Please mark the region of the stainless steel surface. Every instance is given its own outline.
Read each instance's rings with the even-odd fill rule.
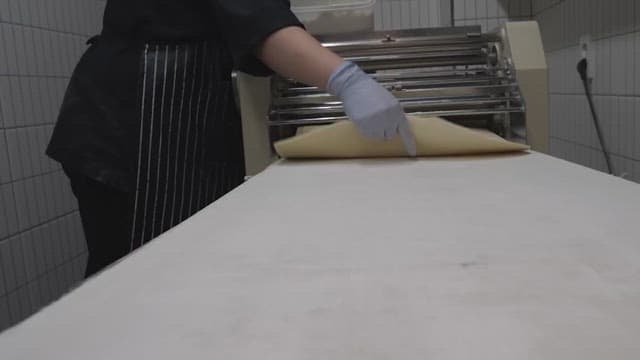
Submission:
[[[493,108],[468,109],[454,110],[421,111],[411,113],[415,115],[439,117],[456,116],[472,116],[474,117],[482,115],[504,115],[512,113],[521,113],[525,110],[523,106],[515,107],[504,108],[497,110]],[[334,123],[334,122],[348,120],[348,119],[344,114],[340,116],[333,116],[317,117],[304,119],[276,120],[272,121],[272,126],[297,126],[318,125]],[[476,118],[475,120],[487,121],[484,119]],[[469,121],[473,121],[475,119],[470,118]]]
[[[405,47],[412,46],[425,46],[459,44],[480,43],[485,42],[498,41],[498,37],[493,34],[482,34],[480,26],[473,26],[469,27],[443,28],[414,29],[403,30],[357,33],[319,37],[319,41],[326,47],[340,53],[347,51],[360,49]]]
[[[511,104],[522,104],[522,99],[519,95],[508,97],[493,97],[487,96],[465,97],[454,98],[450,97],[423,97],[407,98],[401,99],[401,103],[407,112],[419,112],[426,108],[440,108],[444,107],[449,108],[476,106],[483,107],[498,106],[507,107]],[[309,104],[303,107],[285,108],[272,111],[272,115],[281,117],[292,116],[300,116],[331,113],[343,113],[343,108],[341,102],[335,101],[315,105]]]
[[[440,83],[430,87],[426,85],[420,88],[412,87],[405,89],[389,86],[390,92],[401,101],[405,101],[436,98],[444,100],[452,100],[465,99],[469,97],[488,97],[490,101],[494,97],[502,96],[507,93],[515,94],[515,97],[519,97],[517,83],[497,84],[474,84],[462,82]],[[308,93],[304,95],[297,95],[279,98],[273,100],[272,104],[274,112],[288,111],[293,106],[316,105],[321,105],[332,104],[339,101],[337,98],[331,95],[322,93]],[[446,86],[446,85],[456,84],[458,86]]]

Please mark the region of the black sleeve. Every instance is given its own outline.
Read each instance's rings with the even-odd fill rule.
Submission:
[[[234,59],[236,68],[254,75],[268,75],[273,72],[255,57],[255,51],[269,35],[283,28],[290,26],[303,26],[290,9],[290,0],[210,0],[212,3],[220,33],[230,49]]]

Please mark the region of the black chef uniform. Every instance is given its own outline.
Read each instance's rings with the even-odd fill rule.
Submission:
[[[270,71],[254,57],[256,49],[271,33],[288,26],[302,26],[291,11],[289,0],[108,0],[105,10],[103,32],[89,41],[91,45],[78,64],[71,79],[47,153],[62,164],[78,200],[89,251],[88,276],[96,272],[184,220],[241,183],[244,177],[244,166],[241,124],[232,91],[231,72],[234,67],[258,75],[267,75]]]

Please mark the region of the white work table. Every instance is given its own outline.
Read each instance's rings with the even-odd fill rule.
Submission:
[[[535,153],[529,155],[439,159],[308,162],[286,162],[275,165],[246,184],[16,328],[0,335],[0,360],[172,359],[273,360],[426,360],[640,360],[640,186],[572,164]]]

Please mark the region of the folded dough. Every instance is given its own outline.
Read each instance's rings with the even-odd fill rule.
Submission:
[[[315,127],[304,128],[299,131],[297,136],[277,142],[275,148],[278,154],[284,158],[365,158],[388,157],[406,157],[407,153],[400,138],[389,141],[372,140],[362,136],[354,124],[349,121],[343,121],[331,125]],[[449,122],[441,118],[424,118],[413,116],[408,116],[416,141],[418,156],[425,156],[466,155],[524,151],[530,149],[526,145],[510,142],[488,131],[474,130]]]

